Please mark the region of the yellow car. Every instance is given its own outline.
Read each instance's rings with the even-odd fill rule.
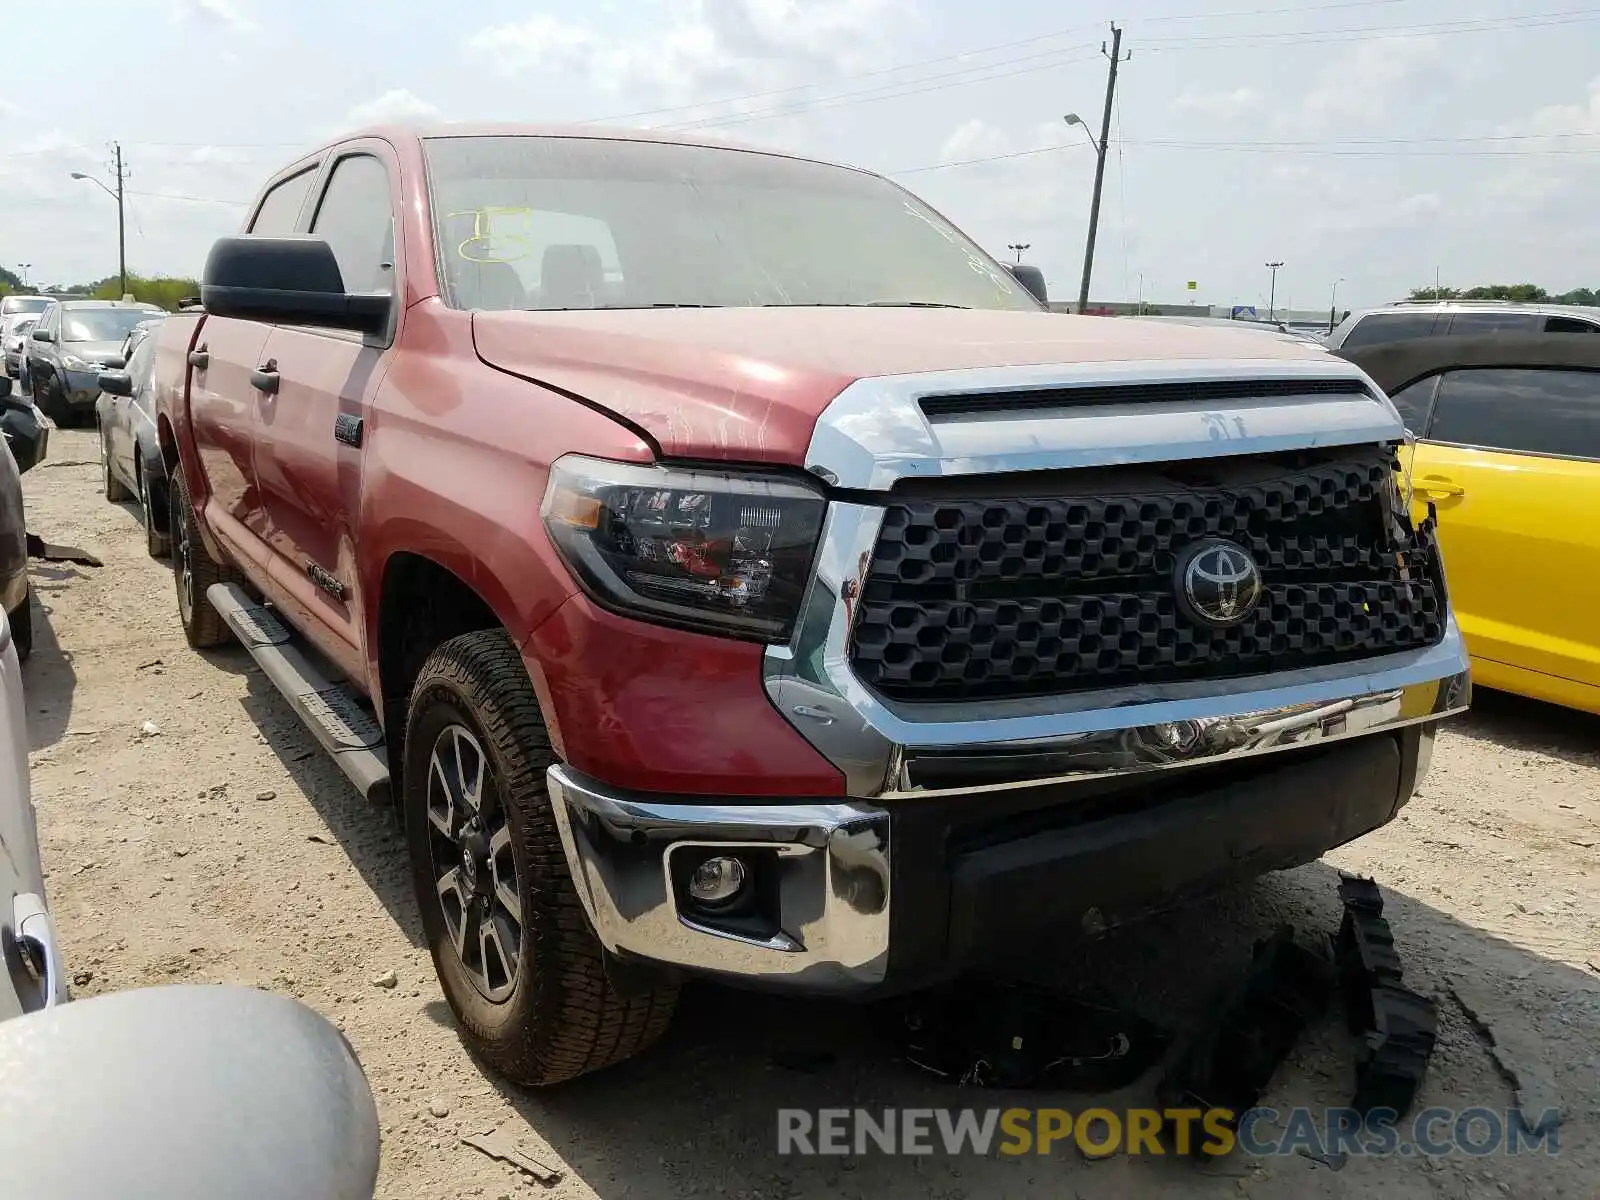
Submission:
[[[1526,336],[1448,337],[1398,343],[1343,355],[1362,366],[1390,395],[1416,440],[1402,450],[1402,465],[1409,469],[1414,520],[1435,508],[1450,597],[1471,656],[1473,683],[1600,714],[1600,337],[1581,333]]]

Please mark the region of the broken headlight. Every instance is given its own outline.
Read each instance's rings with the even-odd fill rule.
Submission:
[[[764,641],[780,641],[790,635],[811,571],[827,501],[814,489],[783,478],[621,463],[570,455],[554,463],[541,514],[554,543],[585,591],[608,609],[647,620]]]

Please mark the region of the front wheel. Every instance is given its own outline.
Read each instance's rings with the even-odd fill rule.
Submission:
[[[153,558],[159,559],[166,558],[171,552],[171,534],[161,532],[156,520],[157,507],[152,501],[148,472],[143,466],[136,463],[137,498],[141,509],[146,539],[147,553]]]
[[[127,488],[115,472],[108,433],[102,425],[99,438],[102,466],[104,497],[111,502],[118,502],[128,499],[130,494]]]
[[[226,644],[232,637],[231,631],[207,598],[206,591],[213,583],[238,581],[237,571],[211,557],[195,526],[188,490],[181,469],[174,470],[169,487],[169,526],[173,539],[172,559],[180,620],[190,646],[199,649]]]
[[[555,760],[530,680],[516,648],[503,630],[469,633],[440,645],[424,663],[412,693],[406,728],[402,794],[412,870],[424,931],[440,981],[470,1048],[511,1081],[528,1086],[551,1085],[630,1058],[657,1041],[670,1022],[679,989],[665,982],[641,994],[622,995],[613,986],[567,870],[544,773]]]

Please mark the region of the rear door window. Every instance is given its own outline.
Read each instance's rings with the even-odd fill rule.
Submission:
[[[1600,371],[1526,368],[1484,368],[1453,371],[1444,375],[1425,436],[1428,441],[1540,455],[1600,459]]]
[[[1449,317],[1448,336],[1454,336],[1535,333],[1540,331],[1542,319],[1536,314],[1507,312],[1486,311],[1482,312],[1458,312]]]
[[[1343,346],[1349,348],[1378,345],[1401,340],[1432,336],[1441,317],[1433,313],[1401,313],[1373,313],[1359,320],[1344,341]]]
[[[266,236],[283,236],[295,233],[299,215],[316,175],[316,167],[311,167],[277,184],[266,193],[248,230],[249,233]]]
[[[1544,332],[1549,333],[1594,333],[1600,331],[1594,323],[1576,318],[1553,316],[1545,319]]]

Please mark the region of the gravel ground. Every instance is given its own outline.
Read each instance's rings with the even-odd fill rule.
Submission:
[[[642,1060],[550,1093],[521,1094],[482,1072],[463,1050],[423,949],[399,839],[388,816],[364,805],[240,649],[194,654],[183,644],[167,565],[146,558],[135,509],[102,499],[93,434],[58,431],[47,462],[25,478],[31,528],[53,542],[80,545],[104,558],[104,570],[35,563],[38,647],[26,671],[33,777],[51,897],[78,995],[175,982],[238,982],[293,993],[342,1026],[376,1090],[385,1141],[379,1196],[400,1198],[501,1196],[1018,1197],[1216,1196],[1299,1197],[1597,1196],[1600,1167],[1600,719],[1488,694],[1443,736],[1422,793],[1392,826],[1301,870],[1275,876],[1087,949],[1041,947],[1031,975],[1094,986],[1166,1023],[1190,1018],[1244,968],[1252,940],[1281,921],[1330,930],[1336,922],[1335,866],[1373,873],[1383,886],[1410,986],[1439,995],[1442,1035],[1421,1103],[1502,1108],[1515,1102],[1482,1029],[1466,1017],[1457,990],[1509,1057],[1530,1108],[1555,1103],[1565,1112],[1558,1156],[1353,1159],[1339,1172],[1300,1156],[1194,1166],[1149,1158],[1086,1162],[1073,1151],[1029,1158],[778,1158],[776,1108],[1039,1104],[1081,1109],[1108,1097],[963,1091],[898,1062],[858,1009],[691,988],[668,1040]],[[1333,1016],[1307,1035],[1265,1102],[1339,1104],[1353,1087],[1348,1044]],[[554,1188],[530,1183],[460,1143],[460,1136],[509,1123],[532,1152],[566,1172]],[[1140,1103],[1137,1088],[1111,1103]]]

